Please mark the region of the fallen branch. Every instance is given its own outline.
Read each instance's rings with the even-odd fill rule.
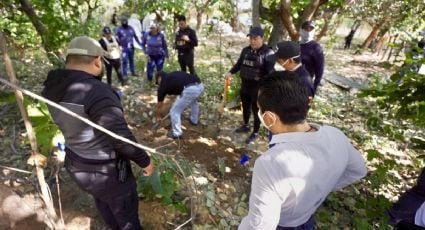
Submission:
[[[32,125],[30,121],[26,110],[24,106],[23,99],[23,95],[21,91],[15,89],[15,94],[17,103],[19,108],[26,128],[32,151],[31,156],[31,160],[30,164],[33,163],[41,190],[41,196],[46,206],[49,216],[52,220],[53,224],[57,222],[58,218],[54,208],[53,202],[50,196],[49,197],[48,186],[44,177],[44,172],[40,165],[44,156],[39,153],[38,150],[35,136]],[[6,42],[6,38],[2,32],[0,32],[0,49],[3,54],[3,57],[7,74],[9,77],[12,84],[16,84],[16,75],[10,58],[7,51]],[[57,229],[62,229],[65,227],[54,224],[53,226]]]

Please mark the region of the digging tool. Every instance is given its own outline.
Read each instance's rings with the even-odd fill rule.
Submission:
[[[228,78],[225,79],[223,94],[222,97],[222,101],[220,105],[217,108],[217,110],[220,116],[224,113],[224,109],[227,97],[227,92],[230,86],[230,79]]]
[[[162,121],[164,121],[166,119],[170,116],[170,113],[166,113],[168,114],[166,115],[158,121],[152,126],[152,129],[156,130],[160,128]]]

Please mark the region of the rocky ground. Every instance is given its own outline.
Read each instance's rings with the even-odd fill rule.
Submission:
[[[236,135],[233,131],[240,123],[242,116],[239,109],[227,109],[221,117],[217,115],[216,108],[220,101],[219,95],[222,88],[222,79],[220,75],[230,68],[231,60],[236,58],[245,42],[244,38],[236,36],[223,41],[222,47],[217,46],[217,38],[202,41],[197,53],[198,72],[206,85],[205,95],[201,100],[201,117],[199,126],[191,126],[187,120],[188,110],[182,117],[184,133],[184,139],[175,141],[166,137],[170,122],[165,120],[159,129],[153,129],[153,110],[156,99],[155,86],[141,77],[132,77],[128,86],[121,87],[123,103],[129,125],[139,142],[167,154],[176,155],[192,173],[185,179],[179,176],[180,188],[173,196],[173,200],[186,206],[185,210],[178,209],[171,205],[164,205],[159,198],[144,198],[140,203],[140,214],[146,229],[173,229],[188,219],[193,212],[195,219],[192,224],[185,225],[185,229],[235,229],[247,212],[253,163],[258,156],[267,149],[266,130],[261,131],[262,136],[255,144],[244,146],[245,135]],[[326,51],[326,67],[325,78],[330,79],[323,81],[309,116],[311,122],[333,125],[343,130],[363,153],[370,148],[378,148],[387,153],[399,157],[404,164],[411,166],[416,164],[401,143],[389,140],[376,134],[370,134],[365,125],[365,105],[357,96],[358,88],[367,85],[369,73],[379,73],[389,77],[391,72],[374,54],[354,55],[352,51],[331,49]],[[25,141],[24,127],[19,117],[17,106],[12,103],[2,103],[0,109],[0,164],[27,170],[32,170],[25,163],[30,148]],[[93,201],[84,193],[79,191],[64,171],[61,171],[61,195],[65,221],[70,229],[104,229],[101,221],[95,210]],[[30,207],[18,222],[17,229],[44,229],[43,224],[36,222],[38,207],[30,197],[37,190],[32,176],[4,169],[1,171],[0,203],[14,193],[22,198],[22,202]],[[319,211],[317,228],[322,229],[350,229],[353,225],[352,214],[358,210],[353,207],[355,198],[345,198],[358,194],[368,183],[362,183],[343,190],[330,198]],[[29,58],[15,62],[23,87],[36,92],[40,92],[46,69],[46,63]],[[348,80],[354,87],[346,89],[329,82],[336,78]],[[241,166],[239,161],[242,154],[246,154],[250,158],[248,166]],[[0,220],[0,228],[7,228],[9,219],[4,213]],[[177,68],[174,59],[167,63],[166,69],[173,70]],[[52,179],[52,193],[56,201],[57,195],[55,183]],[[402,183],[397,190],[404,190],[408,183]],[[189,198],[190,194],[195,194],[192,206]],[[162,164],[166,161],[159,157],[157,163]],[[1,91],[10,91],[6,87],[0,86]],[[388,194],[393,197],[397,192]],[[163,116],[168,112],[164,109]],[[168,106],[173,101],[169,99]]]

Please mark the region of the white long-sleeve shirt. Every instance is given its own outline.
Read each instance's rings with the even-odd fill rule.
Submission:
[[[364,177],[367,173],[365,161],[358,151],[352,146],[349,140],[339,129],[328,126],[320,126],[316,124],[309,124],[316,128],[317,132],[296,132],[273,135],[270,144],[276,144],[256,160],[254,168],[249,203],[249,211],[247,216],[243,218],[239,228],[243,230],[249,229],[264,230],[276,229],[278,225],[284,227],[295,227],[305,223],[315,212],[330,192],[344,187]]]

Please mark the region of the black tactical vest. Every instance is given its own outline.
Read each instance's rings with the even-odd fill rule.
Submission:
[[[240,71],[240,75],[243,80],[255,81],[259,81],[265,74],[264,69],[265,58],[269,49],[269,47],[268,46],[264,46],[257,50],[256,51],[252,49],[245,54],[242,63]]]

